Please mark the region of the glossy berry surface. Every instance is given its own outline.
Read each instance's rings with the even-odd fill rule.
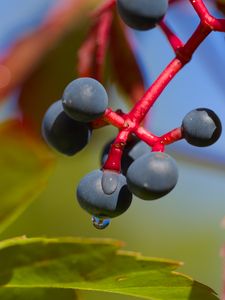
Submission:
[[[132,195],[127,186],[126,179],[123,175],[114,172],[108,171],[95,170],[84,177],[80,182],[77,189],[77,198],[79,203],[81,207],[89,213],[99,218],[112,218],[120,215],[126,211],[129,207],[131,203],[132,199]]]
[[[168,0],[117,0],[117,6],[119,14],[123,21],[130,27],[134,29],[141,30],[147,30],[155,27],[162,19],[166,13],[168,6]]]
[[[62,97],[63,105],[65,111],[69,116],[77,121],[84,122],[89,122],[94,120],[98,118],[103,115],[108,105],[108,96],[104,88],[97,80],[90,78],[78,78],[70,83],[65,89]]]
[[[199,108],[194,110],[193,110],[187,114],[183,120],[182,125],[182,132],[184,137],[190,144],[195,146],[202,147],[209,146],[215,143],[219,138],[222,132],[222,128],[220,120],[216,114],[212,110],[205,108]]]
[[[127,181],[130,191],[140,198],[146,200],[154,200],[162,197],[170,192],[175,186],[177,182],[178,178],[178,172],[175,160],[165,153],[157,152],[151,152],[153,153],[146,154],[135,160],[133,164],[129,168],[127,174]]]
[[[87,124],[78,122],[72,119],[64,112],[61,99],[51,105],[47,111],[43,119],[42,126],[42,134],[46,142],[53,148],[57,151],[66,155],[73,155],[81,150],[86,146],[89,141],[91,134],[91,130]]]

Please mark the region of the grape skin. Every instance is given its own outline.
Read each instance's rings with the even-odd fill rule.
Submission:
[[[79,203],[81,207],[89,213],[99,218],[113,218],[118,216],[125,212],[129,207],[132,201],[132,196],[131,192],[127,188],[126,178],[121,174],[117,174],[117,179],[118,181],[115,189],[109,193],[104,192],[102,185],[102,178],[105,172],[112,173],[111,171],[107,171],[95,170],[84,177],[80,182],[77,189],[77,198]]]
[[[42,126],[42,135],[46,142],[50,146],[59,152],[66,155],[71,156],[82,150],[86,146],[90,139],[91,135],[91,130],[88,124],[84,123],[78,122],[72,119],[64,112],[61,99],[51,105],[47,111],[43,119]]]
[[[165,153],[157,152],[151,152],[153,153],[146,154],[138,158],[129,168],[127,174],[127,179],[128,187],[133,194],[144,200],[155,200],[162,197],[170,192],[175,186],[177,182],[178,178],[178,172],[175,160]]]
[[[134,29],[141,30],[148,30],[154,28],[162,19],[166,13],[168,6],[168,0],[117,0],[117,6],[118,12],[120,16],[125,23],[125,24]]]
[[[220,120],[216,114],[212,110],[205,108],[200,108],[193,110],[186,115],[183,120],[182,125],[182,130],[183,136],[186,140],[186,141],[192,145],[200,147],[204,147],[209,146],[215,143],[219,138],[221,134],[222,130],[222,126]]]
[[[68,84],[64,91],[62,99],[64,109],[68,116],[72,118],[77,121],[84,122],[89,122],[94,120],[102,116],[108,106],[108,96],[103,86],[95,79],[89,78],[83,77],[85,78],[79,78],[75,80]]]

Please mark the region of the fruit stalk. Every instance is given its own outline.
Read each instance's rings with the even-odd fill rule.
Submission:
[[[131,124],[133,128],[129,127],[129,133],[127,136],[128,139],[130,133],[136,134],[140,139],[144,141],[150,146],[151,146],[153,151],[164,151],[164,146],[172,143],[182,138],[182,134],[180,129],[170,132],[161,137],[156,137],[150,132],[140,127],[141,122],[143,121],[147,114],[158,98],[167,86],[184,66],[190,61],[192,56],[198,47],[213,30],[218,30],[219,26],[223,26],[223,20],[216,19],[210,15],[202,0],[190,0],[190,1],[200,18],[200,24],[185,45],[175,33],[174,34],[167,24],[162,20],[159,25],[166,36],[172,48],[174,49],[176,56],[159,76],[133,108],[126,116],[119,116],[114,112],[108,110],[102,118],[106,122],[115,126],[120,129],[125,129],[126,123]],[[95,15],[99,17],[108,11],[114,9],[116,1],[109,0],[99,9]],[[121,164],[115,161],[117,156],[119,160],[120,155],[114,155],[112,150],[108,156],[108,160],[105,165],[104,168],[114,169],[114,165],[118,166]],[[117,152],[120,147],[121,156],[124,147],[122,143],[117,145]],[[105,42],[106,44],[107,38],[106,37]]]
[[[166,23],[162,20],[159,24],[160,27],[163,32],[166,36],[168,40],[168,41],[175,52],[176,54],[176,52],[179,48],[183,47],[184,44],[183,43],[180,39],[170,28]]]
[[[178,169],[174,159],[164,152],[166,146],[184,138],[191,146],[206,147],[212,145],[219,139],[222,129],[219,117],[211,110],[207,108],[198,108],[191,111],[183,118],[181,126],[172,130],[161,136],[157,136],[142,127],[143,120],[160,95],[181,69],[191,60],[192,56],[198,47],[213,30],[225,30],[224,20],[216,19],[211,16],[201,0],[189,0],[200,18],[200,23],[185,45],[163,20],[168,8],[168,0],[158,0],[147,2],[140,0],[134,0],[130,6],[132,0],[109,0],[93,15],[96,19],[90,32],[82,48],[84,54],[80,52],[79,55],[89,54],[91,58],[85,63],[81,63],[79,69],[83,75],[88,74],[72,81],[65,89],[61,99],[52,105],[47,111],[43,120],[43,135],[47,143],[58,151],[67,155],[73,155],[83,149],[89,141],[93,130],[111,124],[119,130],[117,137],[112,141],[108,142],[103,149],[101,163],[102,169],[94,171],[85,176],[80,182],[77,189],[77,196],[80,206],[93,215],[92,221],[94,226],[99,229],[107,228],[110,219],[120,215],[128,209],[131,203],[133,194],[144,200],[155,200],[161,198],[171,192],[178,182]],[[104,64],[112,26],[114,7],[116,3],[118,12],[122,20],[129,26],[138,30],[149,30],[159,25],[166,36],[175,53],[175,57],[153,83],[138,102],[134,106],[129,113],[124,113],[120,110],[114,111],[108,107],[109,100],[108,95],[104,87],[100,82],[103,78]]]
[[[197,29],[188,41],[183,47],[177,49],[176,53],[176,57],[172,61],[165,69],[151,86],[133,108],[129,114],[130,119],[137,124],[140,124],[147,114],[157,99],[167,86],[178,73],[190,60],[193,54],[198,47],[209,34],[212,31],[210,27],[201,22]]]

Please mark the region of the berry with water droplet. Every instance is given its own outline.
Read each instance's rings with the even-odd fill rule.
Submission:
[[[128,189],[126,179],[122,174],[117,174],[117,173],[106,170],[104,172],[100,170],[95,170],[84,177],[80,182],[77,189],[77,198],[79,203],[81,207],[89,213],[101,219],[109,218],[113,218],[118,216],[124,213],[129,207],[132,201],[132,193]],[[113,188],[109,187],[109,181],[111,177],[114,182]],[[102,177],[106,176],[104,180]]]

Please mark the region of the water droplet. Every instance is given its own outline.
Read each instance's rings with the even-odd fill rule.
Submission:
[[[117,173],[109,171],[104,171],[103,174],[101,184],[102,184],[102,188],[105,194],[106,194],[110,195],[114,193],[117,188],[118,184],[118,179],[119,177]]]
[[[100,218],[93,216],[92,219],[93,226],[97,229],[102,230],[109,226],[110,222],[110,219],[106,219]]]

